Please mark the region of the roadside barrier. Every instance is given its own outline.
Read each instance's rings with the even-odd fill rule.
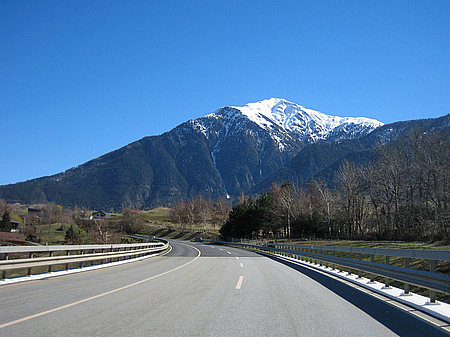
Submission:
[[[450,250],[444,250],[390,249],[374,248],[342,247],[331,246],[299,245],[275,243],[262,246],[252,244],[224,242],[216,241],[217,244],[229,245],[268,253],[285,255],[309,262],[314,262],[327,267],[329,266],[333,269],[345,267],[357,271],[358,277],[361,277],[361,271],[370,274],[370,282],[374,282],[374,275],[384,277],[385,288],[389,288],[391,280],[401,281],[404,285],[404,294],[409,294],[411,284],[413,285],[430,290],[430,303],[436,303],[436,292],[440,292],[446,294],[450,294],[450,275],[436,272],[436,268],[439,261],[450,262]],[[411,268],[412,261],[417,259],[426,260],[430,270],[420,270]],[[400,258],[404,261],[402,267],[390,264],[391,258]],[[375,262],[381,259],[384,263]]]
[[[70,265],[80,268],[87,265],[92,265],[96,262],[100,264],[154,254],[161,252],[169,248],[167,240],[159,240],[159,242],[140,243],[132,244],[114,244],[92,245],[65,245],[43,246],[0,246],[0,262],[1,280],[5,279],[9,271],[22,269],[26,271],[25,275],[32,275],[32,268],[44,267],[48,267],[47,272],[51,272],[54,265],[61,265],[65,270],[69,269]]]

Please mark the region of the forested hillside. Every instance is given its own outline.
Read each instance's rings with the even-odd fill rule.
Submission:
[[[314,237],[346,239],[443,240],[447,242],[450,238],[449,182],[450,178],[450,140],[448,128],[431,132],[425,132],[418,129],[410,132],[407,137],[373,149],[374,160],[368,165],[360,165],[344,160],[335,173],[335,186],[332,190],[321,179],[310,179],[306,185],[300,186],[287,181],[281,185],[275,183],[263,194],[255,199],[249,198],[243,200],[234,206],[227,221],[221,230],[222,237],[228,238],[285,237]]]
[[[214,114],[184,123],[170,131],[159,136],[147,137],[74,168],[58,174],[15,184],[0,186],[0,197],[10,203],[47,203],[52,201],[67,206],[88,207],[92,209],[119,210],[124,207],[149,208],[163,205],[168,207],[179,201],[201,196],[205,199],[215,200],[222,198],[235,202],[241,194],[261,194],[274,183],[282,184],[285,180],[301,187],[313,178],[321,181],[331,188],[335,186],[335,173],[345,160],[358,165],[367,165],[373,162],[379,147],[394,141],[399,141],[415,128],[429,133],[434,130],[448,130],[450,115],[435,119],[401,122],[382,126],[367,134],[361,131],[362,126],[358,126],[358,135],[354,134],[355,125],[346,140],[344,130],[339,130],[339,137],[333,140],[327,139],[303,142],[295,138],[294,131],[284,130],[280,126],[264,129],[235,108],[223,108]]]

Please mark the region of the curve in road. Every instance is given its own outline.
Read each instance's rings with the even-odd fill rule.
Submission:
[[[0,287],[0,336],[53,336],[57,335],[74,336],[143,336],[147,335],[170,336],[271,336],[275,335],[292,336],[434,336],[446,335],[444,331],[338,281],[304,268],[239,249],[198,243],[171,241],[172,251],[166,255],[119,266],[45,280]]]

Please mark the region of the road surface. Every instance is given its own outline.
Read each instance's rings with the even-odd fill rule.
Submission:
[[[442,331],[390,305],[330,278],[302,267],[295,267],[240,249],[189,242],[171,241],[173,250],[165,256],[154,257],[137,262],[82,273],[11,285],[0,286],[0,336],[232,336],[436,336],[445,335]]]

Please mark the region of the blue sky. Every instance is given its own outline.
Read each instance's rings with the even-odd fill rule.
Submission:
[[[0,184],[12,183],[64,171],[148,135],[160,134],[187,120],[205,115],[225,105],[240,105],[272,97],[280,97],[331,115],[371,117],[386,123],[402,120],[437,117],[449,113],[450,99],[450,1],[439,0],[429,1],[165,1],[29,1],[1,0],[0,5],[0,157]]]

